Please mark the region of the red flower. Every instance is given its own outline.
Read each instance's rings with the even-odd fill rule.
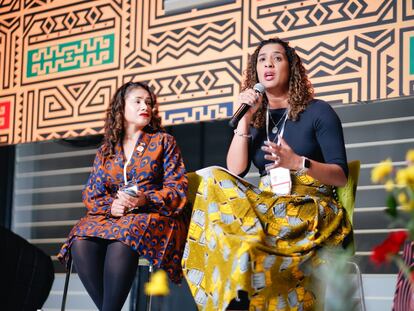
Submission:
[[[398,253],[402,245],[408,236],[407,231],[399,231],[395,232],[391,232],[388,236],[386,240],[384,240],[382,244],[376,246],[373,250],[370,260],[377,265],[379,265],[390,259],[390,255],[394,255]]]

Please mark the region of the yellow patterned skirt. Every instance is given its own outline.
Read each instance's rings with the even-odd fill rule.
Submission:
[[[317,254],[319,249],[324,246],[333,247],[340,245],[351,230],[351,225],[343,209],[333,198],[331,187],[325,186],[307,175],[299,176],[292,175],[292,194],[287,196],[277,196],[268,190],[267,180],[264,178],[259,188],[217,167],[210,167],[197,172],[203,176],[195,197],[191,222],[189,232],[182,262],[184,273],[199,310],[224,310],[240,289],[246,291],[250,299],[250,310],[315,310],[316,303],[314,287],[312,283],[312,268],[322,263]]]

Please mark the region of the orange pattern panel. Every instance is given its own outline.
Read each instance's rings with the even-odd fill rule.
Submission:
[[[0,129],[0,144],[13,144],[102,133],[105,110],[116,89],[126,81],[137,80],[149,83],[159,97],[164,125],[204,121],[230,117],[233,113],[233,103],[237,95],[248,56],[261,39],[277,36],[289,40],[304,60],[318,97],[332,103],[351,103],[403,96],[414,95],[413,59],[410,55],[410,42],[414,42],[414,11],[412,1],[394,0],[377,1],[361,0],[340,1],[324,0],[290,1],[258,0],[235,0],[219,6],[175,13],[165,13],[162,0],[65,1],[61,0],[0,0],[0,102],[10,101],[10,127]]]

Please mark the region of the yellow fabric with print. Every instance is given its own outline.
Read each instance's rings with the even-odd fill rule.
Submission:
[[[351,225],[342,208],[333,198],[332,189],[305,175],[301,176],[292,175],[292,194],[288,196],[275,196],[269,189],[268,181],[264,178],[259,188],[217,167],[210,167],[197,172],[203,177],[198,186],[194,200],[192,217],[186,245],[182,262],[184,273],[199,310],[224,310],[240,289],[248,292],[250,300],[250,310],[315,310],[315,296],[311,289],[311,269],[322,262],[317,258],[317,250],[323,246],[334,247],[340,245],[351,229]]]

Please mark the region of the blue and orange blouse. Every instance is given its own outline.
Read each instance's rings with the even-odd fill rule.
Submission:
[[[186,210],[187,196],[187,182],[186,171],[180,151],[173,136],[163,132],[149,133],[144,131],[137,141],[130,159],[126,159],[121,143],[115,146],[115,154],[110,157],[105,157],[102,152],[102,147],[98,149],[90,176],[82,194],[83,201],[87,209],[86,215],[72,229],[66,242],[62,247],[58,256],[59,260],[63,261],[67,260],[69,248],[74,240],[92,237],[119,241],[127,245],[140,256],[146,258],[157,268],[164,268],[173,282],[180,282],[182,277],[181,264],[181,259],[187,235],[190,212]],[[147,204],[121,217],[112,216],[110,210],[118,190],[135,184],[139,190],[145,193],[147,200]]]

